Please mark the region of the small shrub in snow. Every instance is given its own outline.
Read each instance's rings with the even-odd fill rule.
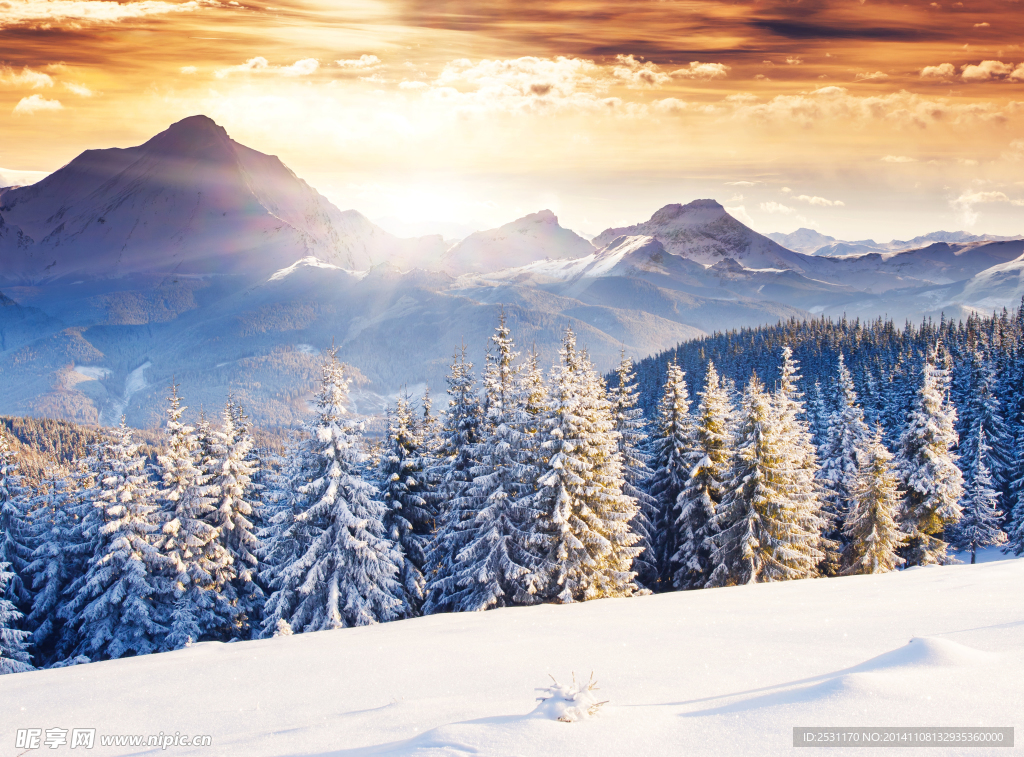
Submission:
[[[568,723],[589,719],[595,716],[600,708],[607,701],[598,701],[595,691],[599,689],[592,675],[588,682],[577,682],[574,674],[571,685],[560,685],[552,676],[552,685],[538,689],[543,693],[538,698],[541,703],[534,713],[546,718]]]

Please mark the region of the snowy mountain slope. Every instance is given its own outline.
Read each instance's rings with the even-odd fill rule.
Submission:
[[[602,279],[643,280],[655,286],[715,300],[744,299],[784,303],[805,309],[849,300],[860,294],[852,288],[810,279],[787,269],[747,269],[731,258],[724,258],[714,265],[706,266],[667,251],[661,241],[649,236],[619,236],[602,249],[584,257],[568,261],[542,261],[520,268],[497,272],[484,278],[490,281],[514,281],[521,285],[528,283],[571,296],[578,296]]]
[[[639,358],[717,328],[758,324],[807,314],[798,308],[740,298],[721,300],[693,296],[634,279],[610,277],[574,296],[531,283],[477,281],[419,270],[406,273],[384,264],[366,272],[351,272],[309,257],[270,276],[256,286],[228,277],[170,282],[157,287],[143,280],[132,290],[130,276],[119,280],[127,289],[101,297],[91,283],[63,288],[64,312],[69,318],[89,312],[94,323],[72,322],[73,334],[61,333],[0,355],[0,375],[20,376],[0,398],[0,413],[39,414],[40,407],[80,419],[109,417],[114,403],[122,400],[129,374],[146,361],[148,388],[132,396],[124,409],[131,423],[145,427],[160,421],[167,385],[174,376],[190,406],[219,407],[232,391],[262,424],[290,423],[300,418],[317,372],[318,352],[336,343],[340,357],[367,378],[367,389],[386,395],[407,386],[426,384],[440,392],[454,347],[466,343],[473,363],[482,367],[485,348],[503,306],[521,351],[537,346],[545,369],[554,361],[564,326],[571,325],[602,371],[616,364],[622,348]],[[87,365],[108,371],[94,381],[69,384],[64,366]]]
[[[787,249],[770,239],[755,232],[730,216],[720,204],[713,200],[697,200],[685,205],[668,205],[657,211],[648,221],[626,228],[608,229],[593,240],[595,245],[604,246],[619,236],[640,234],[654,237],[664,245],[666,251],[711,266],[729,257],[748,269],[787,269],[808,278],[872,293],[890,290],[950,283],[968,278],[986,267],[1013,259],[1013,242],[964,245],[935,244],[920,250],[889,253],[877,253],[841,258],[807,255]]]
[[[0,277],[8,281],[36,281],[68,276],[114,276],[145,271],[172,271],[180,274],[242,272],[274,270],[310,254],[349,268],[364,269],[382,260],[440,254],[441,237],[399,241],[354,211],[341,212],[277,160],[232,141],[224,130],[204,115],[182,120],[139,147],[88,151],[37,184],[5,192],[0,205],[5,230],[0,235]]]
[[[475,232],[456,244],[441,257],[440,268],[455,276],[465,273],[486,273],[509,268],[516,268],[541,260],[563,260],[584,257],[595,250],[592,244],[572,231],[561,227],[556,216],[550,210],[542,210],[492,230]]]
[[[279,755],[517,755],[791,755],[793,726],[1014,726],[1018,740],[1024,723],[1020,681],[1024,675],[1024,594],[1024,559],[868,576],[800,581],[474,613],[437,615],[382,625],[231,644],[204,643],[176,652],[0,677],[0,708],[11,739],[17,729],[95,727],[98,755],[156,753],[153,747],[99,747],[101,735],[202,734],[212,736],[212,747],[172,747],[175,754],[273,757]],[[570,724],[552,720],[537,699],[540,688],[594,673],[604,705],[594,719]],[[1013,750],[975,747],[970,755],[1002,755]],[[928,754],[949,755],[967,753],[960,747],[928,749]],[[921,754],[921,749],[895,750],[886,754]]]
[[[1010,261],[993,266],[980,272],[965,282],[957,300],[982,310],[989,310],[1004,307],[1012,307],[1019,304],[1024,294],[1024,245],[1020,246],[1022,255]]]

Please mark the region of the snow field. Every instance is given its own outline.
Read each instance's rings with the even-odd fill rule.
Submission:
[[[793,726],[1013,726],[1024,739],[1024,559],[927,568],[887,574],[797,581],[587,602],[426,617],[380,625],[230,644],[206,643],[175,652],[1,677],[0,686],[1,739],[12,740],[17,728],[96,727],[99,733],[164,733],[213,734],[212,748],[170,748],[167,753],[205,755],[432,755],[791,755]],[[543,687],[588,679],[592,670],[603,706],[595,718],[569,724],[550,719],[550,705],[536,701]],[[152,749],[97,747],[96,755],[156,753]],[[978,748],[969,755],[1013,754],[1003,749]],[[928,750],[927,754],[959,754],[956,748]]]

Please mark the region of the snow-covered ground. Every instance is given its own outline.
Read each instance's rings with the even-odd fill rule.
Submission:
[[[0,677],[1,753],[11,753],[17,728],[91,727],[101,734],[210,734],[213,747],[95,747],[91,754],[302,755],[732,755],[791,754],[793,726],[1013,726],[1024,739],[1024,559],[1004,559],[980,564],[921,569],[892,574],[759,585],[616,600],[427,617],[383,625],[232,644],[202,644],[173,653]],[[552,718],[562,708],[536,702],[537,688],[591,676],[599,684],[596,701],[607,701],[594,718],[566,724]],[[1008,749],[967,749],[970,755],[1013,754]],[[932,748],[927,754],[955,754],[965,750]],[[45,748],[27,754],[79,753]]]

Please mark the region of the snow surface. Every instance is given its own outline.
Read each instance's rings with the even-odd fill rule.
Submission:
[[[976,565],[937,567],[873,576],[810,580],[589,602],[427,617],[375,626],[231,644],[205,643],[172,653],[0,677],[0,705],[5,740],[18,728],[95,727],[100,734],[175,732],[213,735],[213,748],[172,748],[167,754],[252,755],[730,755],[791,754],[793,726],[1011,726],[1024,735],[1024,559],[1007,559]],[[553,703],[536,701],[553,682],[588,681],[593,672],[603,706],[590,720],[568,723],[552,719]],[[97,748],[97,754],[156,754],[157,749]],[[1006,750],[981,748],[970,755],[1009,754]],[[957,754],[957,749],[934,749],[927,754]]]
[[[111,374],[110,369],[96,366],[79,365],[75,365],[73,369],[74,371],[91,380],[100,380],[105,378]]]

